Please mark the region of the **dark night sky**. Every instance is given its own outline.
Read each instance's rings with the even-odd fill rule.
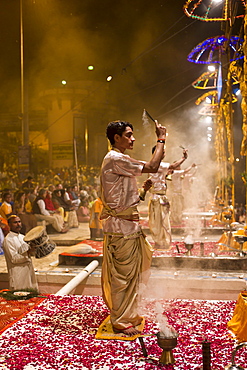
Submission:
[[[109,88],[124,114],[137,115],[144,106],[157,117],[177,108],[180,104],[184,104],[201,93],[189,86],[193,82],[206,68],[186,61],[187,56],[194,46],[205,39],[220,32],[220,24],[195,21],[185,16],[182,9],[184,1],[169,2],[164,0],[157,0],[153,2],[142,0],[125,1],[99,0],[23,0],[24,46],[25,66],[32,97],[36,97],[37,92],[46,87],[59,86],[61,79],[74,80],[95,79],[104,81],[109,74],[114,75]],[[1,94],[2,110],[18,110],[20,74],[19,42],[19,0],[0,0],[1,11],[0,18],[0,49],[1,53],[0,72],[2,84]],[[89,63],[96,67],[92,73],[87,70]]]
[[[39,105],[39,92],[47,88],[60,87],[62,79],[66,79],[69,87],[70,81],[83,80],[97,80],[108,84],[109,89],[108,102],[116,104],[121,113],[121,117],[112,117],[112,119],[124,119],[133,122],[138,129],[142,123],[142,115],[144,107],[154,117],[167,126],[171,135],[169,141],[172,146],[176,140],[176,151],[179,144],[195,148],[194,159],[202,156],[201,136],[206,137],[205,128],[200,126],[198,108],[194,103],[198,96],[202,95],[203,91],[195,89],[190,84],[206,70],[206,66],[187,62],[187,56],[196,45],[209,37],[223,34],[220,23],[196,21],[184,15],[183,10],[184,0],[173,1],[161,0],[150,1],[144,0],[117,0],[23,0],[24,44],[25,75],[28,79],[30,111]],[[0,113],[20,113],[20,44],[19,21],[19,0],[0,0],[0,51],[1,55],[0,66],[1,87],[0,94]],[[95,66],[94,71],[88,71],[87,66],[91,64]],[[110,83],[106,82],[107,75],[112,75],[113,79]],[[101,93],[97,99],[101,100]],[[199,144],[199,149],[195,146]]]

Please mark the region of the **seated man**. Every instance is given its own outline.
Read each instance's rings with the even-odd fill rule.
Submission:
[[[77,189],[78,189],[76,185],[72,186],[74,187],[68,186],[67,189],[67,193],[66,191],[64,196],[66,201],[66,197],[67,197],[67,201],[71,203],[75,208],[76,211],[80,205],[81,201],[77,194]]]
[[[37,226],[37,220],[33,213],[29,212],[26,211],[26,205],[29,201],[26,196],[26,192],[25,192],[21,190],[15,194],[14,207],[14,211],[17,216],[21,219],[22,227],[21,233],[25,234],[33,228]]]
[[[90,220],[90,211],[91,207],[89,207],[89,203],[87,199],[85,199],[81,201],[81,204],[77,211],[76,210],[78,221],[82,223],[85,222],[89,222]]]
[[[68,223],[68,227],[71,228],[78,227],[79,225],[78,219],[74,207],[71,203],[71,202],[66,201],[64,196],[65,194],[65,190],[63,189],[56,189],[53,193],[52,197],[52,201],[56,209],[61,208],[63,209],[63,215],[64,221]]]
[[[43,188],[39,190],[39,192],[38,196],[33,203],[33,212],[38,221],[45,221],[52,225],[55,230],[60,233],[64,233],[68,231],[64,227],[64,221],[62,217],[62,216],[57,213],[54,212],[52,213],[47,210],[45,204],[45,199],[47,194],[47,190]]]
[[[35,187],[33,182],[31,181],[33,180],[32,176],[28,176],[26,180],[22,183],[22,186],[21,186],[23,190],[30,189],[34,188]]]

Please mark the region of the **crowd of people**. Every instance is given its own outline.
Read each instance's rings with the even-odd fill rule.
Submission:
[[[34,179],[30,174],[23,182],[17,177],[13,180],[10,172],[9,174],[1,172],[0,181],[2,188],[0,207],[1,245],[4,238],[9,232],[8,218],[12,215],[16,215],[20,218],[22,227],[20,232],[24,235],[37,225],[42,224],[46,226],[48,232],[66,233],[69,229],[78,227],[80,222],[89,222],[90,230],[95,228],[95,223],[97,223],[97,227],[101,227],[97,218],[98,212],[95,212],[94,202],[98,199],[99,191],[99,170],[94,168],[90,168],[82,174],[81,167],[77,173],[74,169],[65,168],[54,171],[50,170]],[[91,232],[92,238],[96,238],[96,234],[102,238],[102,232]],[[79,188],[77,185],[80,180]],[[3,185],[10,185],[8,187]]]
[[[81,186],[92,186],[99,183],[99,174],[100,168],[98,167],[84,165],[80,165],[76,170],[75,166],[50,169],[44,170],[38,174],[30,173],[35,181],[35,185],[42,187],[48,187],[49,184],[55,184],[60,183],[72,185],[73,184],[78,184]],[[6,188],[14,190],[22,188],[23,181],[17,169],[13,167],[9,166],[4,167],[0,172],[0,189],[2,190]]]
[[[91,238],[95,240],[103,240],[102,224],[99,217],[103,206],[99,196],[98,174],[95,170],[87,172],[87,177],[83,177],[84,185],[77,186],[79,178],[82,182],[82,176],[74,171],[68,169],[54,172],[48,171],[51,176],[44,176],[44,174],[35,179],[30,175],[23,181],[11,181],[11,175],[5,177],[5,184],[11,184],[11,186],[2,188],[0,207],[0,245],[6,261],[9,279],[9,286],[10,290],[29,289],[38,290],[38,285],[31,258],[35,253],[35,249],[32,244],[25,241],[25,237],[29,236],[28,232],[33,233],[36,226],[46,227],[47,232],[66,233],[69,229],[79,227],[79,222],[87,222],[90,229]]]

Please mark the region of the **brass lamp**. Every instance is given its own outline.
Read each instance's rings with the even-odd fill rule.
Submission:
[[[233,350],[231,359],[232,363],[231,364],[226,366],[225,369],[226,370],[246,370],[241,366],[237,366],[235,363],[235,356],[237,351],[243,347],[246,347],[247,346],[247,342],[243,342],[238,345],[237,345],[235,349]]]

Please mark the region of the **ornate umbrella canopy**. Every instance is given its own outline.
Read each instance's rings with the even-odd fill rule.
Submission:
[[[219,114],[220,114],[218,105],[213,106],[209,104],[203,104],[198,113],[199,115],[204,116],[208,116],[212,117],[219,116]]]
[[[202,95],[196,100],[195,104],[198,105],[202,103],[202,101],[205,105],[213,107],[218,107],[218,92],[217,90],[213,90],[208,92],[207,92]],[[237,102],[237,98],[235,94],[232,94],[232,103],[233,103]],[[209,100],[209,102],[206,101]]]
[[[202,103],[202,102],[207,105],[218,107],[218,94],[217,90],[214,90],[207,92],[202,95],[196,100],[195,104],[198,105]]]
[[[243,39],[237,36],[232,36],[228,39],[227,37],[223,36],[218,36],[206,39],[201,43],[196,46],[190,53],[187,58],[187,60],[194,63],[201,64],[221,63],[221,56],[225,54],[227,49],[229,50],[230,54],[230,61],[241,59],[244,57],[242,47],[243,43]]]
[[[217,91],[218,90],[213,90],[206,93],[205,93],[198,98],[195,103],[197,105],[201,105],[199,104],[203,103],[201,108],[199,112],[198,113],[203,116],[215,116],[219,115],[218,93]],[[207,101],[207,97],[209,101],[208,103]]]
[[[218,70],[216,70],[212,72],[209,71],[205,72],[196,79],[192,84],[192,85],[194,88],[206,90],[207,89],[217,89],[218,74]],[[231,76],[233,85],[239,84],[239,80],[237,75],[234,73],[232,73]]]
[[[216,70],[212,72],[209,71],[205,72],[196,79],[192,84],[193,87],[199,89],[204,89],[202,90],[209,89],[216,89],[217,87],[217,81],[218,73]]]
[[[238,5],[236,14],[233,16],[229,0],[220,1],[214,0],[187,0],[183,7],[185,14],[189,17],[200,20],[205,21],[226,21],[233,18],[237,18],[244,17],[246,5],[246,0],[238,0]]]

